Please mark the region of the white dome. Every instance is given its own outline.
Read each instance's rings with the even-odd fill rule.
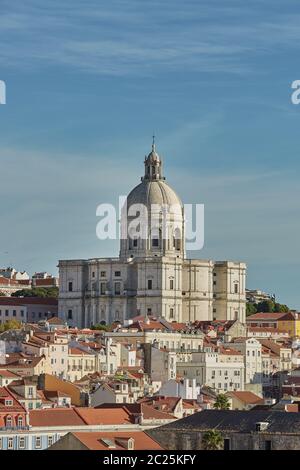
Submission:
[[[182,203],[180,199],[174,190],[163,180],[156,180],[152,181],[144,180],[130,192],[127,198],[127,208],[134,204],[143,204],[150,209],[152,204],[165,205],[180,205],[182,208]]]

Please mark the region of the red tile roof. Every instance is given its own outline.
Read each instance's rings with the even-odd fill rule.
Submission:
[[[85,422],[73,408],[53,408],[49,409],[37,409],[29,411],[29,420],[31,426],[40,427],[67,426],[78,425],[78,426],[85,425]]]
[[[127,441],[132,438],[134,442],[134,450],[162,450],[163,448],[153,439],[145,433],[141,431],[131,431],[121,432],[116,431],[112,432],[76,432],[71,434],[82,443],[88,450],[107,450],[111,447],[115,450],[124,450]],[[112,447],[108,445],[111,441]]]
[[[263,404],[264,400],[260,397],[252,392],[248,391],[231,391],[226,393],[227,396],[233,397],[237,399],[246,404]]]

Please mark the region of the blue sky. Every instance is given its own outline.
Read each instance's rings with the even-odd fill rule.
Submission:
[[[192,257],[242,260],[248,263],[248,287],[276,293],[278,300],[300,309],[298,270],[300,261],[299,246],[299,145],[300,107],[291,103],[291,83],[300,77],[299,61],[300,45],[300,9],[298,1],[255,0],[247,4],[241,0],[135,1],[68,0],[20,1],[1,0],[0,27],[0,78],[7,84],[7,104],[0,107],[0,192],[1,200],[0,265],[12,264],[19,269],[56,271],[57,259],[118,255],[118,242],[99,242],[96,237],[96,206],[103,202],[116,202],[119,194],[127,194],[143,173],[143,158],[150,148],[153,129],[155,133],[158,152],[163,156],[166,178],[186,203],[205,203],[205,248]]]

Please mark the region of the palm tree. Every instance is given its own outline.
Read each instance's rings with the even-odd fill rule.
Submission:
[[[202,441],[202,446],[204,450],[220,450],[223,446],[223,440],[222,436],[220,432],[216,430],[209,430],[203,434]]]
[[[215,409],[224,410],[229,410],[230,408],[230,404],[228,399],[226,395],[224,394],[219,394],[217,397],[215,402],[213,406],[214,406]]]

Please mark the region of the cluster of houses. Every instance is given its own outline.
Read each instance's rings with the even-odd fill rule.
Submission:
[[[176,433],[178,423],[206,413],[218,414],[214,407],[220,393],[226,395],[232,419],[237,412],[253,412],[257,410],[297,414],[300,401],[300,376],[299,357],[300,319],[296,313],[260,313],[249,316],[245,325],[237,320],[196,322],[189,324],[170,322],[152,315],[136,317],[99,330],[71,328],[55,315],[55,300],[34,298],[30,305],[51,309],[51,302],[54,308],[51,314],[38,316],[35,322],[24,322],[19,330],[8,330],[0,334],[0,430],[0,449],[7,449],[85,448],[106,449],[152,449],[169,448],[165,441],[166,432]],[[14,302],[13,298],[1,298],[0,310],[5,312],[4,302]],[[184,448],[188,441],[175,444],[170,436],[173,447]],[[17,309],[17,302],[26,302],[26,298],[17,300],[7,308]],[[197,446],[190,435],[190,447]]]

